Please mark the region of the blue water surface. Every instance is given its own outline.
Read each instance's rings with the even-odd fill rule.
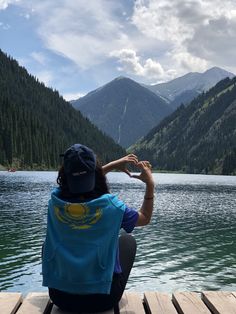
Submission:
[[[199,291],[204,290],[236,290],[236,176],[216,176],[154,173],[155,185],[155,203],[152,221],[148,226],[136,228],[133,233],[137,241],[137,256],[126,289],[140,291],[154,290],[172,292],[179,290]],[[55,185],[57,172],[0,172],[0,291],[20,291],[24,293],[32,291],[43,291],[41,271],[41,247],[45,236],[47,207],[50,191]],[[117,194],[129,206],[139,209],[143,200],[145,186],[140,180],[132,179],[122,173],[109,173],[108,178],[111,191]]]

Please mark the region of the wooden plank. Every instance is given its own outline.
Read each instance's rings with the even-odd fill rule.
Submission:
[[[52,309],[50,313],[53,314],[69,314],[69,312],[63,311],[59,309],[56,305],[53,305]]]
[[[62,311],[61,309],[60,309],[55,305],[54,304],[50,313],[51,314],[73,314],[73,312]],[[111,310],[102,312],[99,312],[99,314],[114,314],[114,310],[112,308]],[[92,314],[94,313],[89,313]]]
[[[27,295],[22,304],[17,312],[17,314],[41,314],[46,313],[51,303],[47,292],[32,292]]]
[[[214,314],[236,314],[236,293],[234,293],[226,291],[204,291],[206,292],[202,292],[202,298],[203,300]]]
[[[120,312],[120,314],[124,314],[128,313],[130,314],[131,312],[137,314],[145,314],[145,312],[142,301],[142,295],[138,293],[128,292],[124,292],[124,293],[121,300],[119,304]],[[52,309],[51,314],[71,314],[71,311],[70,313],[65,311],[60,310],[57,306],[54,305]],[[113,309],[111,310],[100,313],[101,314],[114,314],[114,310]]]
[[[190,314],[188,313],[195,314],[211,314],[211,313],[207,307],[203,302],[197,293],[191,292],[175,292],[177,293],[173,293],[172,298],[173,296],[173,302],[179,313],[184,314]]]
[[[145,314],[145,312],[142,300],[142,295],[138,293],[132,292],[124,292],[124,293],[121,300],[119,304],[120,314],[132,314]]]
[[[156,292],[145,292],[144,297],[144,301],[148,312],[154,314],[177,314],[177,312],[171,300],[171,296],[170,295],[166,293]]]
[[[1,292],[0,295],[0,313],[9,314],[14,314],[21,303],[22,301],[22,295],[21,293],[9,292]]]
[[[57,306],[53,305],[52,309],[50,313],[53,314],[69,314],[70,313],[71,314],[71,312],[64,311],[60,310]]]

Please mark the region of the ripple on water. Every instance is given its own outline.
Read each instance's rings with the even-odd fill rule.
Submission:
[[[211,289],[236,290],[236,275],[235,271],[236,259],[235,245],[236,241],[236,179],[232,177],[163,174],[155,174],[154,177],[157,184],[155,191],[155,206],[151,224],[142,228],[136,228],[133,234],[137,241],[137,255],[127,287],[138,291],[151,290],[167,291],[186,290],[197,291]],[[56,173],[38,172],[18,172],[13,175],[1,174],[0,201],[0,290],[17,291],[26,292],[45,289],[41,287],[41,247],[45,236],[47,205],[50,191],[55,183]],[[139,209],[142,203],[144,192],[144,184],[136,180],[131,180],[123,174],[111,173],[108,177],[112,192],[117,193],[131,207]]]

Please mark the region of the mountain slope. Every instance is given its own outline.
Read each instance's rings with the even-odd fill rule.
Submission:
[[[185,104],[190,102],[198,95],[204,91],[206,91],[217,84],[218,82],[227,77],[232,78],[234,77],[234,74],[217,67],[213,67],[203,73],[193,72],[165,83],[158,84],[150,86],[145,86],[158,95],[166,98],[170,101],[170,105],[174,108],[177,108],[181,103]]]
[[[8,57],[0,50],[0,108],[1,112],[0,119],[0,164],[7,166],[16,166],[19,168],[32,168],[42,169],[57,168],[60,162],[59,155],[70,145],[76,142],[80,142],[93,148],[104,162],[123,155],[126,152],[110,138],[106,136],[101,132],[60,96],[57,92],[45,87],[44,84],[40,83],[14,60]]]
[[[236,77],[231,80],[227,78],[219,83],[208,92],[202,94],[186,107],[182,105],[173,113],[161,122],[158,126],[154,128],[141,140],[129,149],[135,153],[142,159],[149,159],[153,164],[153,166],[159,169],[185,171],[183,172],[197,173],[236,174]]]
[[[100,88],[77,100],[72,102],[73,106],[77,109],[81,111],[83,115],[87,117],[104,132],[113,138],[118,143],[125,147],[127,147],[136,142],[139,138],[147,133],[151,128],[157,124],[172,111],[166,102],[156,95],[131,79],[120,77]]]

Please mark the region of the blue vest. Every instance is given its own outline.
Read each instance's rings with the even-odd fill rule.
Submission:
[[[48,208],[48,213],[47,232],[43,252],[42,272],[43,274],[43,285],[52,288],[75,294],[89,294],[98,293],[109,294],[111,286],[117,249],[119,232],[125,208],[125,204],[115,196],[110,194],[105,194],[98,198],[88,202],[80,203],[71,203],[63,201],[58,197],[60,190],[55,188],[52,193]]]

